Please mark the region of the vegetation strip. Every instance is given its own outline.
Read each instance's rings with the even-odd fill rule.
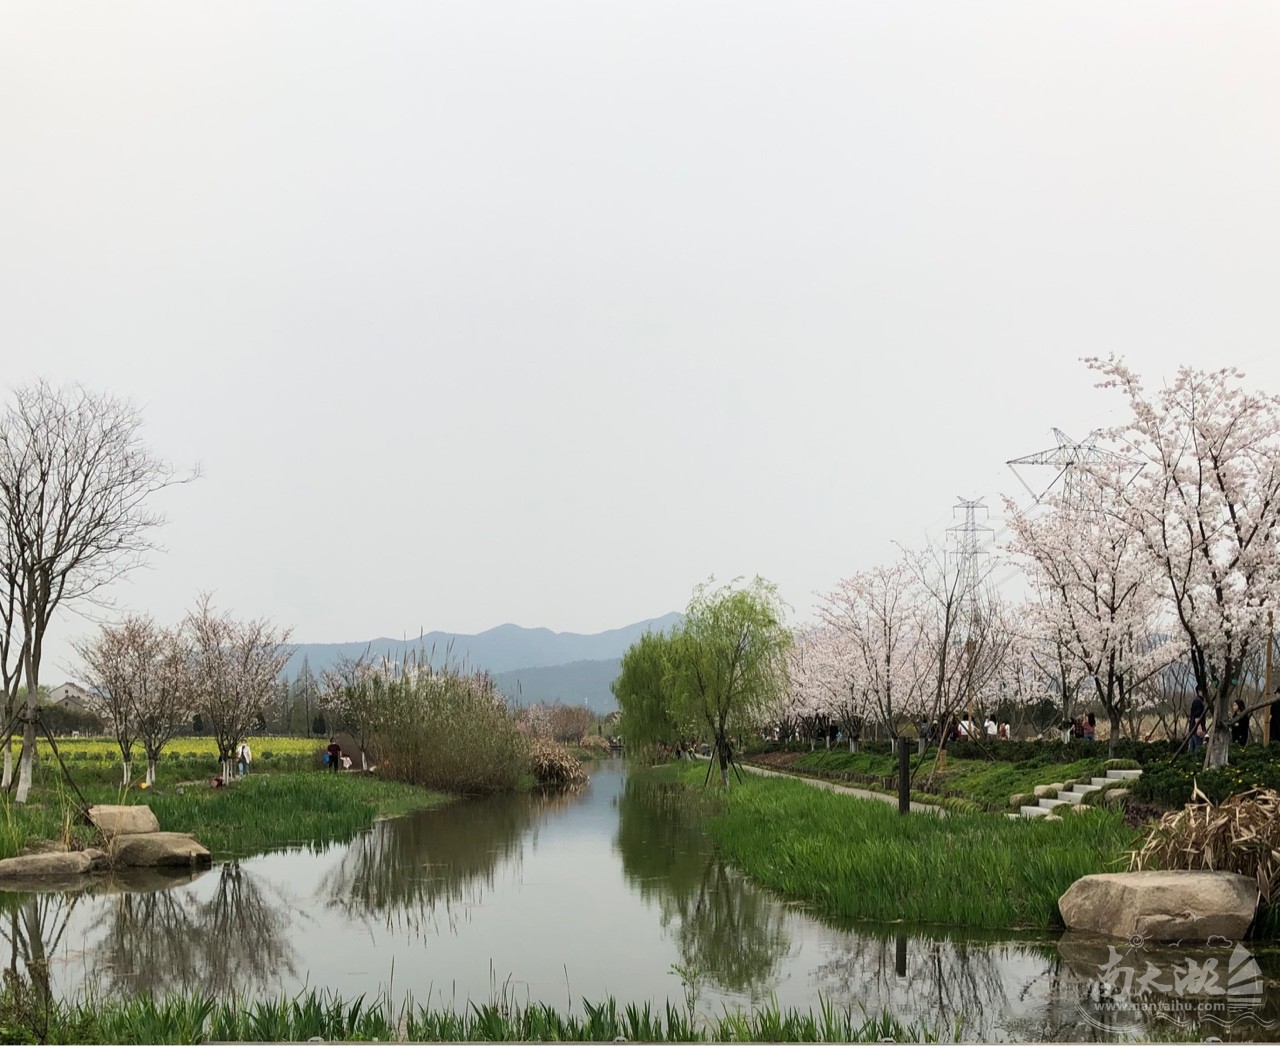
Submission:
[[[1051,824],[977,814],[955,814],[946,818],[901,816],[887,803],[857,803],[799,781],[750,777],[736,784],[706,818],[706,828],[724,856],[754,879],[790,897],[815,903],[832,914],[854,919],[885,921],[896,920],[981,928],[1046,928],[1060,924],[1056,901],[1072,882],[1084,874],[1122,870],[1139,836],[1115,811],[1099,810]],[[705,770],[697,766],[652,771],[675,776],[691,794],[702,792]]]
[[[937,1033],[916,1023],[904,1025],[886,1015],[873,1017],[860,1010],[836,1008],[821,999],[818,1013],[769,1006],[712,1017],[696,1016],[668,1001],[661,1009],[646,1003],[621,1004],[611,996],[598,1004],[582,999],[583,1015],[565,1014],[543,1003],[520,1004],[506,997],[484,1004],[471,1003],[463,1012],[417,1007],[410,998],[397,1008],[387,999],[370,1004],[363,995],[353,1000],[314,990],[275,999],[219,999],[207,994],[178,995],[157,1000],[151,996],[75,1003],[48,1002],[26,984],[7,983],[0,995],[0,1036],[5,1041],[128,1043],[352,1041],[428,1042],[563,1041],[699,1042],[703,1041],[826,1042],[938,1041]]]
[[[175,783],[143,793],[133,789],[123,795],[124,801],[141,801],[150,806],[165,830],[191,832],[219,859],[242,857],[295,845],[313,845],[346,840],[370,826],[376,818],[402,814],[447,803],[450,798],[438,792],[360,774],[325,774],[315,770],[269,774],[253,774],[225,788],[210,788],[206,781]],[[37,791],[44,801],[22,805],[0,801],[0,857],[15,856],[37,840],[60,840],[75,848],[94,842],[97,829],[76,822],[74,806],[51,783]],[[76,773],[90,802],[111,804],[122,801],[122,792],[110,767]],[[39,768],[52,777],[53,768]]]

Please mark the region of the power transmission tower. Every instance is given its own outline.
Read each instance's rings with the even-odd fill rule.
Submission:
[[[954,550],[950,553],[955,559],[959,584],[959,591],[972,616],[976,613],[980,572],[979,567],[979,557],[987,554],[987,546],[993,541],[994,529],[978,522],[978,511],[982,512],[985,519],[988,511],[981,498],[970,500],[959,497],[953,509],[953,516],[963,511],[963,522],[948,528],[948,538]]]
[[[1064,500],[1072,503],[1084,500],[1086,489],[1086,473],[1081,470],[1080,465],[1106,464],[1111,465],[1137,465],[1134,461],[1122,454],[1096,446],[1102,430],[1094,430],[1084,441],[1075,441],[1058,428],[1052,428],[1057,443],[1055,447],[1010,460],[1006,463],[1038,504],[1054,487],[1062,479],[1064,487]],[[1038,495],[1019,470],[1018,466],[1047,466],[1055,469],[1056,473],[1046,488]]]

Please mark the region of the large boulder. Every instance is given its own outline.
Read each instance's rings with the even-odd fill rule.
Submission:
[[[79,851],[49,852],[30,854],[0,860],[0,880],[27,880],[64,879],[103,869],[106,865],[106,856],[101,850],[88,849]]]
[[[160,832],[160,823],[147,805],[94,805],[89,808],[88,815],[91,822],[108,838],[119,835],[153,833]]]
[[[1074,882],[1058,902],[1066,928],[1124,938],[1136,935],[1153,940],[1205,940],[1214,935],[1238,941],[1246,932],[1254,917],[1260,895],[1256,881],[1236,873],[1213,871],[1141,871],[1137,872],[1088,875]]]
[[[190,834],[173,832],[154,832],[145,834],[118,835],[111,840],[109,853],[114,867],[208,867],[211,863],[211,853]]]

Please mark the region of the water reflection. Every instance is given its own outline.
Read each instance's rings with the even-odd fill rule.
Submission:
[[[67,893],[46,892],[35,894],[4,893],[0,898],[0,934],[10,947],[6,969],[13,977],[27,981],[39,1000],[46,1002],[52,997],[50,958],[58,953],[71,922],[71,916],[82,896],[79,892]]]
[[[294,913],[275,885],[246,869],[238,860],[218,866],[196,890],[189,888],[127,889],[112,896],[100,907],[91,929],[99,934],[89,965],[106,981],[98,986],[116,991],[164,993],[201,990],[218,993],[272,989],[297,974],[298,958],[288,936]]]
[[[372,831],[353,840],[338,864],[322,878],[320,893],[325,905],[361,920],[377,919],[386,929],[421,934],[440,931],[442,926],[456,933],[459,920],[494,887],[495,869],[506,864],[520,864],[523,837],[534,826],[536,813],[547,806],[536,797],[516,796],[456,803],[423,815],[380,821]]]
[[[696,990],[703,979],[715,987],[758,1000],[768,995],[780,963],[790,950],[783,907],[716,858],[709,849],[696,812],[683,803],[677,790],[640,778],[630,778],[618,799],[617,848],[625,875],[645,899],[657,902],[663,927],[673,934],[679,950],[681,977]]]

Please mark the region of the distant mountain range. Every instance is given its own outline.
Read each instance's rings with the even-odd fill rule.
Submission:
[[[381,638],[360,642],[321,644],[297,644],[282,674],[291,679],[297,676],[305,662],[316,676],[337,665],[342,658],[356,658],[365,653],[399,662],[410,656],[426,657],[439,666],[445,662],[490,672],[503,693],[522,704],[559,700],[573,704],[587,703],[595,712],[604,714],[617,708],[609,687],[620,671],[620,658],[646,631],[668,631],[682,620],[682,615],[675,612],[596,634],[579,634],[505,624],[475,635],[434,631],[412,640]]]

